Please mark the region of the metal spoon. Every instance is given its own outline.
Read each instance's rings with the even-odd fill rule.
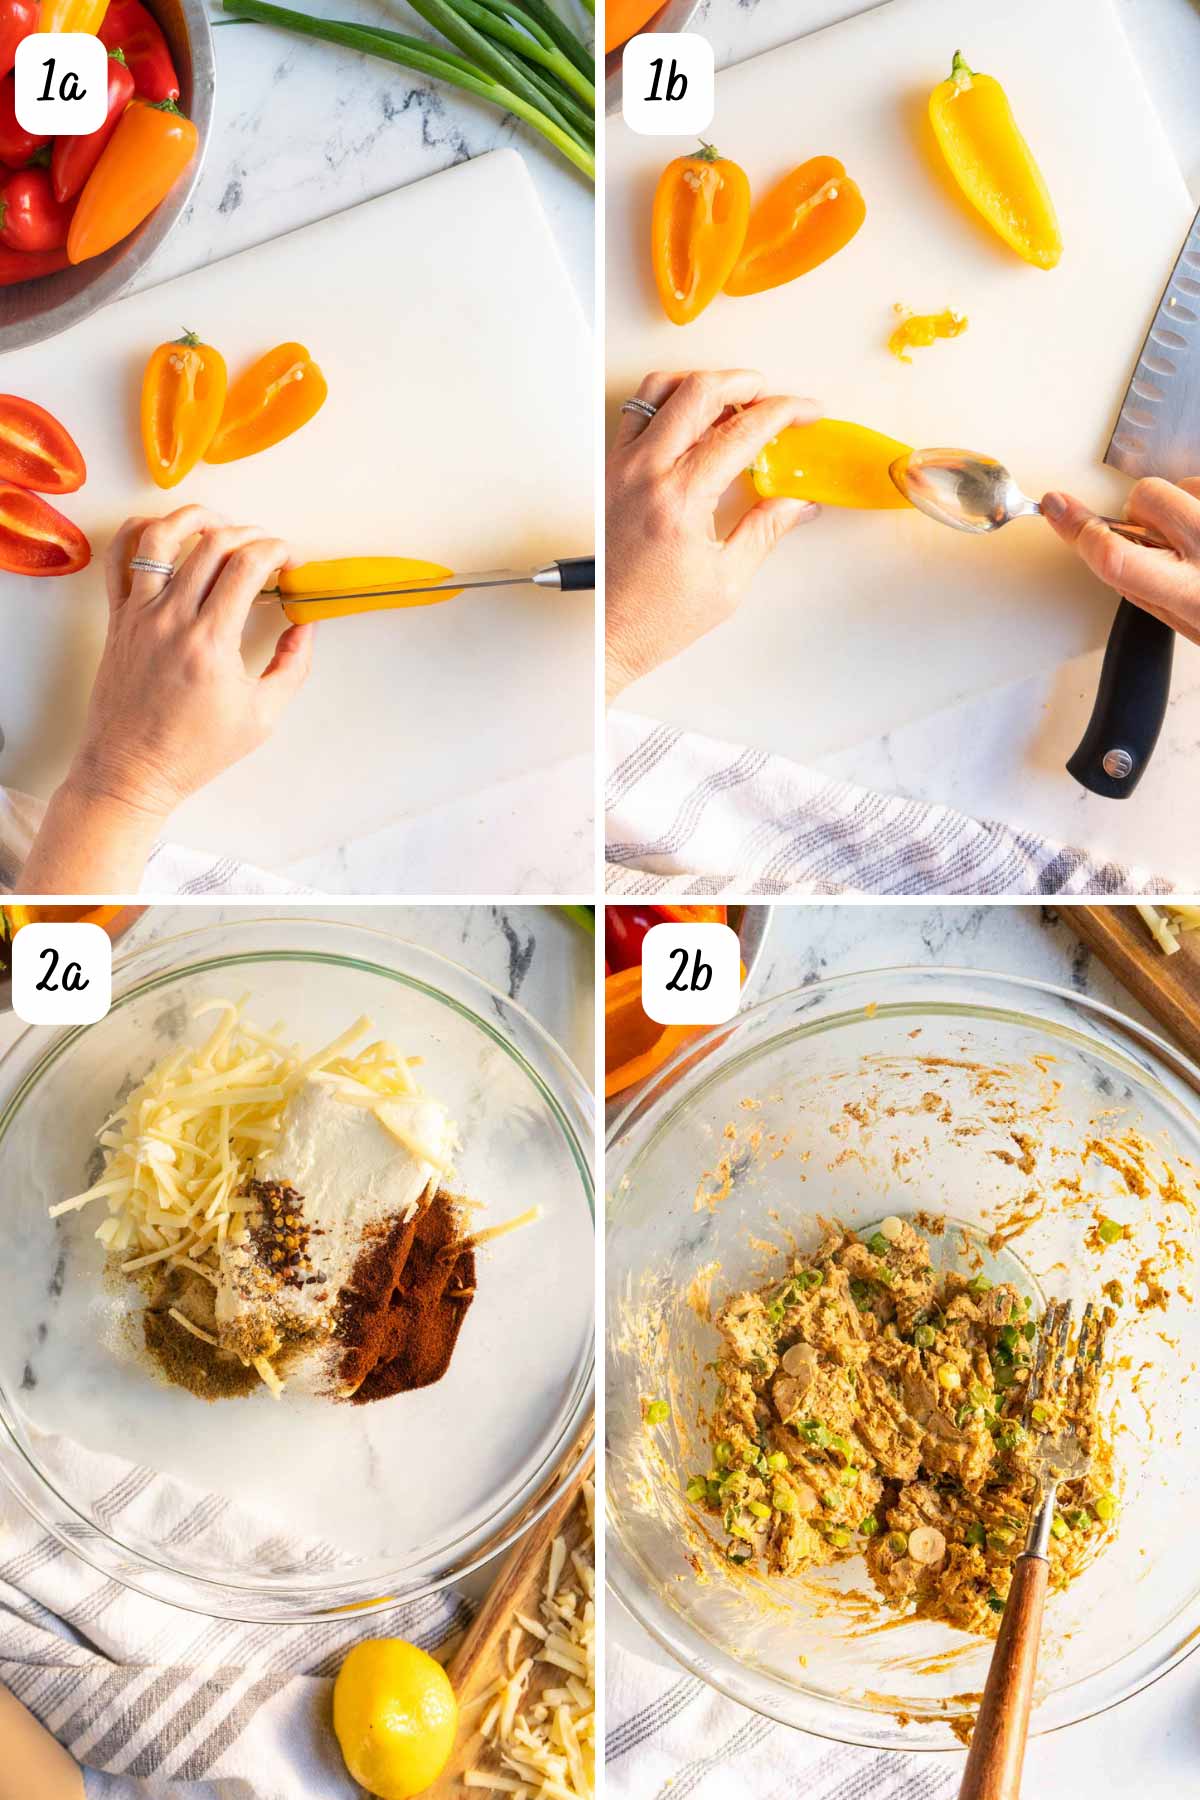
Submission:
[[[934,448],[911,451],[890,464],[890,475],[895,485],[912,505],[936,521],[960,531],[976,534],[993,532],[1018,517],[1041,514],[1041,504],[1024,494],[1007,468],[990,456],[959,449]],[[1142,526],[1127,521],[1104,517],[1103,522],[1119,535],[1132,542],[1159,549],[1170,548],[1162,538]]]

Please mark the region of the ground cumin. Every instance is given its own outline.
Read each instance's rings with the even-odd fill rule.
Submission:
[[[362,1249],[341,1307],[337,1333],[345,1348],[338,1371],[338,1385],[359,1405],[436,1383],[447,1372],[464,1318],[475,1292],[475,1253],[464,1240],[454,1197],[439,1191],[411,1222],[387,1225]]]

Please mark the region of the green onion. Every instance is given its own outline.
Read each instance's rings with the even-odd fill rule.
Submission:
[[[777,1511],[784,1514],[792,1514],[795,1510],[795,1497],[789,1489],[778,1483],[772,1491],[772,1504]]]
[[[968,1292],[977,1295],[984,1294],[992,1289],[993,1283],[985,1276],[981,1274],[971,1278],[967,1285]]]
[[[1124,1228],[1114,1220],[1107,1218],[1102,1218],[1098,1226],[1098,1234],[1102,1242],[1106,1244],[1112,1244],[1124,1237]]]
[[[861,1535],[870,1537],[877,1534],[879,1530],[879,1522],[873,1513],[865,1516],[861,1521],[858,1528]]]
[[[907,1549],[908,1540],[906,1534],[899,1532],[892,1532],[887,1539],[888,1548],[898,1555],[902,1555]]]
[[[670,1406],[665,1400],[657,1399],[647,1405],[645,1416],[647,1424],[655,1425],[666,1421],[670,1416]]]
[[[727,1441],[721,1441],[714,1448],[714,1462],[719,1467],[727,1466],[732,1456],[732,1445]]]
[[[769,1518],[771,1509],[768,1505],[756,1500],[752,1500],[747,1503],[748,1509],[753,1516],[760,1519],[764,1519]]]
[[[1107,1523],[1114,1518],[1118,1509],[1116,1497],[1109,1493],[1099,1497],[1093,1504],[1093,1511],[1100,1520]]]
[[[774,1452],[766,1458],[767,1469],[774,1471],[787,1469],[789,1460],[785,1452]]]
[[[846,1467],[841,1470],[838,1477],[840,1485],[847,1488],[852,1488],[856,1486],[858,1481],[858,1470],[852,1467]]]
[[[502,14],[483,0],[410,0],[411,8],[454,46],[454,50],[412,36],[345,21],[325,19],[259,0],[221,0],[225,11],[235,17],[270,25],[368,54],[448,83],[517,116],[547,139],[559,152],[594,183],[596,173],[591,128],[581,102],[590,107],[595,97],[585,69],[562,47],[537,7],[504,5]]]
[[[708,1491],[708,1483],[702,1475],[693,1478],[687,1483],[686,1496],[690,1502],[697,1503],[707,1499]]]
[[[831,1527],[825,1529],[825,1536],[828,1542],[836,1547],[845,1547],[849,1545],[851,1538],[850,1531],[842,1527]]]
[[[889,1241],[881,1232],[877,1231],[867,1240],[867,1247],[876,1255],[882,1257],[887,1255],[891,1247]]]
[[[992,1611],[997,1614],[1002,1614],[1005,1609],[1005,1603],[994,1590],[990,1590],[987,1599],[987,1604]]]
[[[1056,1512],[1051,1523],[1051,1531],[1053,1536],[1059,1540],[1069,1535],[1069,1527],[1064,1517]]]
[[[987,1538],[986,1530],[981,1521],[973,1521],[966,1530],[965,1541],[967,1545],[981,1548],[985,1546]]]
[[[1022,1333],[1027,1342],[1032,1342],[1036,1337],[1038,1328],[1036,1322],[1028,1319],[1021,1328]]]
[[[802,1272],[796,1279],[796,1286],[805,1291],[818,1288],[823,1285],[825,1277],[823,1271],[816,1269],[809,1269]]]
[[[931,1347],[936,1341],[936,1333],[933,1327],[927,1324],[921,1324],[916,1327],[913,1334],[914,1345],[919,1349]]]

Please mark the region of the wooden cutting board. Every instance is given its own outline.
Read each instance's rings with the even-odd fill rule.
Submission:
[[[1064,485],[1106,511],[1118,506],[1128,483],[1100,466],[1120,397],[1194,209],[1110,0],[1003,0],[965,8],[959,0],[895,0],[720,73],[710,137],[762,190],[798,162],[821,152],[840,157],[864,191],[867,223],[844,252],[795,283],[749,299],[718,298],[697,322],[679,329],[665,320],[652,289],[648,250],[650,204],[658,173],[687,141],[636,136],[617,119],[609,121],[606,194],[608,391],[612,410],[650,369],[758,367],[774,390],[814,396],[829,415],[864,422],[914,445],[965,445],[1001,457],[1031,494]],[[1115,602],[1033,519],[982,540],[953,533],[911,512],[835,513],[792,535],[757,578],[737,617],[629,691],[622,704],[669,722],[806,759],[873,738],[987,688],[1049,670],[1104,639]],[[1055,196],[1066,246],[1060,267],[1048,273],[1024,264],[984,227],[952,184],[930,140],[926,100],[960,46],[970,65],[1001,78]],[[956,305],[970,317],[967,334],[899,362],[885,350],[895,302],[925,313]],[[1027,733],[1004,747],[1005,814],[1019,817],[1023,774],[1040,722],[1031,716]],[[1122,8],[1134,33],[1138,8]],[[797,31],[807,9],[792,8]]]
[[[581,1493],[582,1484],[594,1474],[594,1452],[589,1451],[564,1479],[563,1492],[546,1513],[506,1557],[479,1613],[447,1667],[464,1719],[451,1758],[430,1792],[431,1800],[451,1800],[462,1793],[461,1776],[475,1768],[498,1768],[498,1759],[478,1729],[491,1704],[471,1704],[497,1680],[509,1676],[507,1653],[509,1634],[517,1611],[539,1620],[551,1547],[556,1537],[563,1537],[569,1557],[589,1536]],[[534,1704],[545,1687],[562,1685],[564,1672],[546,1664],[534,1664],[526,1691],[526,1706]],[[518,1662],[534,1648],[534,1640],[523,1632],[517,1655]]]
[[[1071,905],[1062,907],[1062,916],[1163,1027],[1170,1037],[1195,1061],[1200,1062],[1200,933],[1181,933],[1181,950],[1169,956],[1162,953],[1134,906]]]
[[[196,502],[285,538],[300,559],[373,552],[422,556],[462,570],[528,566],[593,548],[593,380],[589,333],[523,159],[508,149],[479,158],[109,306],[67,334],[1,359],[0,386],[48,406],[76,436],[89,466],[87,485],[61,504],[101,551],[121,519]],[[591,747],[594,598],[515,587],[432,606],[319,625],[312,678],[269,744],[185,804],[170,826],[175,840],[273,868]],[[304,342],[327,375],[330,397],[311,425],[266,453],[225,466],[202,465],[166,494],[149,483],[136,428],[140,380],[150,350],[187,326],[221,349],[233,375],[276,342]],[[107,615],[101,561],[70,581],[0,577],[0,731],[0,781],[46,797],[61,777],[77,740]],[[260,667],[283,623],[279,608],[258,608],[247,642]]]

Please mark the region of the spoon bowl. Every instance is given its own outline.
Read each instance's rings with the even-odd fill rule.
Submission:
[[[890,463],[889,472],[893,483],[913,506],[937,522],[963,532],[978,535],[993,532],[1018,517],[1042,514],[1041,505],[1023,492],[1009,470],[997,460],[984,454],[953,448],[927,448],[909,452]],[[1124,539],[1153,548],[1170,548],[1163,539],[1143,526],[1103,516],[1103,522]]]

